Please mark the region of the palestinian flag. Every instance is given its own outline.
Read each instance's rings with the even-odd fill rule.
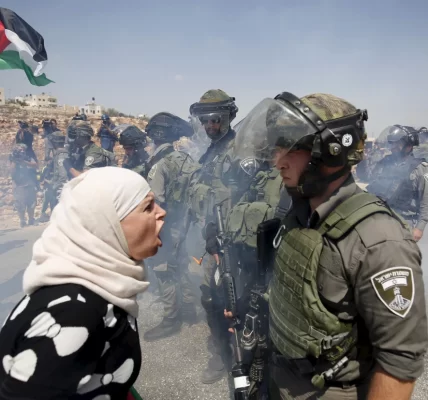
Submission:
[[[132,387],[129,392],[127,398],[127,400],[143,400],[142,398],[135,389],[136,388]]]
[[[43,86],[52,82],[42,72],[47,63],[47,54],[44,45],[44,38],[24,20],[11,10],[4,8],[0,8],[0,70],[7,69],[23,69],[32,85]]]

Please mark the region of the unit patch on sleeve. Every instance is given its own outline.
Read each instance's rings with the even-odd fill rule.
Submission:
[[[391,312],[400,317],[403,318],[408,314],[412,306],[415,295],[415,288],[412,269],[408,267],[402,267],[393,267],[377,273],[371,277],[373,287],[377,295],[382,302]]]
[[[407,315],[410,310],[414,300],[414,283],[413,272],[411,268],[402,266],[396,266],[377,273],[370,278],[374,289],[378,297],[391,312],[403,318]]]

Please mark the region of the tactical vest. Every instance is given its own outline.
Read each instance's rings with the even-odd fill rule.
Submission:
[[[166,168],[168,172],[168,178],[165,189],[165,201],[169,210],[175,210],[176,215],[180,215],[177,211],[176,207],[182,207],[186,202],[186,193],[191,179],[195,172],[200,169],[200,165],[193,160],[190,155],[180,151],[176,151],[171,143],[165,143],[158,147],[154,153],[147,162],[149,171],[149,175],[153,168],[160,160],[164,160]]]
[[[61,148],[54,150],[53,163],[53,174],[52,183],[54,188],[58,188],[65,184],[68,180],[67,172],[63,166],[63,163],[66,158],[68,158],[68,151],[64,148]]]
[[[13,180],[17,186],[24,186],[35,185],[37,182],[37,173],[36,169],[27,166],[20,162],[16,162],[15,167],[13,171],[11,176]],[[24,161],[30,161],[29,157]]]
[[[333,261],[333,254],[329,247],[324,245],[324,238],[337,242],[346,236],[359,222],[376,213],[384,213],[396,216],[379,198],[363,191],[351,197],[339,205],[324,221],[318,229],[296,228],[280,236],[281,228],[278,235],[281,239],[275,259],[274,273],[270,285],[269,298],[270,322],[270,337],[280,353],[288,359],[312,358],[326,360],[334,369],[357,343],[356,324],[342,322],[337,316],[327,310],[320,299],[317,287],[317,277],[318,265],[324,266],[327,270]],[[315,375],[312,381],[315,386],[322,387],[324,383],[324,375]]]
[[[249,198],[255,199],[252,201],[264,202],[274,207],[278,204],[280,197],[282,185],[282,178],[276,168],[271,168],[273,169],[258,172],[254,180],[254,184],[251,185],[250,190]]]
[[[100,148],[103,154],[105,166],[115,166],[117,165],[114,153],[109,151],[102,148]]]
[[[191,179],[191,183],[188,194],[188,202],[198,217],[213,217],[213,206],[231,197],[231,190],[225,186],[222,179],[225,171],[231,165],[229,152],[233,145],[234,141],[230,140],[224,150],[224,152],[215,156],[212,161],[200,167],[198,172],[194,175],[195,179]],[[227,205],[223,208],[224,216],[227,212]]]
[[[402,163],[398,164],[387,163],[379,170],[374,182],[369,185],[367,190],[386,200],[391,208],[400,212],[412,212],[417,213],[419,207],[413,200],[417,198],[417,194],[413,191],[413,184],[410,178],[411,174],[423,160],[412,158]]]
[[[244,245],[255,249],[257,246],[257,229],[259,224],[275,217],[275,208],[279,202],[282,183],[282,179],[277,169],[271,169],[257,173],[254,182],[251,186],[249,195],[243,195],[243,200],[235,205],[229,212],[226,219],[225,230],[231,243],[237,245]]]
[[[191,179],[195,172],[199,170],[200,166],[192,159],[190,155],[180,151],[174,151],[166,156],[164,159],[169,173],[169,177],[168,184],[165,191],[165,197],[168,209],[171,210],[178,206],[182,207],[186,202],[186,193]]]

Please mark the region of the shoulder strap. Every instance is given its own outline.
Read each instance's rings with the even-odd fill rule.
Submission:
[[[167,144],[161,145],[155,152],[148,160],[147,162],[149,170],[152,167],[162,159],[175,150],[172,144],[168,143]]]
[[[410,166],[410,172],[414,171],[421,163],[425,162],[425,159],[417,158],[413,158],[410,162],[409,168]]]
[[[342,203],[335,209],[331,212],[318,229],[321,234],[335,240],[339,239],[345,235],[360,222],[369,216],[378,213],[385,213],[395,217],[392,211],[381,199],[374,195],[366,192],[362,192],[352,196]]]

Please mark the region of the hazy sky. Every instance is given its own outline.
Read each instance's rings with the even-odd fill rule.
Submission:
[[[298,0],[256,1],[250,0],[182,1],[168,0],[144,1],[130,0],[115,2],[111,0],[62,1],[54,0],[3,0],[1,6],[14,10],[44,36],[48,57],[47,76],[57,83],[41,88],[30,85],[22,71],[0,71],[0,86],[5,87],[7,96],[46,91],[58,97],[60,104],[82,105],[94,96],[98,103],[127,113],[152,115],[157,112],[170,111],[186,119],[191,104],[210,88],[221,88],[235,98],[240,111],[235,122],[241,119],[264,97],[272,97],[283,91],[289,91],[299,96],[315,92],[328,92],[344,98],[360,108],[367,108],[369,113],[368,130],[376,135],[387,125],[398,123],[419,126],[428,124],[428,21],[428,2],[424,0],[401,1],[395,0]]]

